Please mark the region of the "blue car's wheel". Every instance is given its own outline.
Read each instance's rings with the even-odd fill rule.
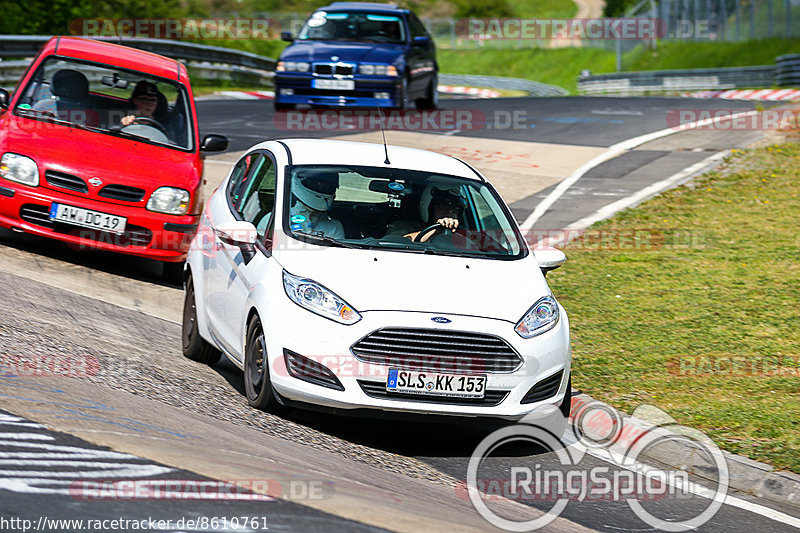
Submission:
[[[418,109],[436,110],[438,106],[438,76],[434,74],[427,88],[425,98],[421,98],[416,101],[416,105]]]

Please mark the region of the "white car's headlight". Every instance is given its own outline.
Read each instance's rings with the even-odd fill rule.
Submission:
[[[31,158],[17,154],[8,152],[10,153],[4,153],[0,162],[0,176],[8,180],[35,187],[39,185],[39,173],[37,165]]]
[[[355,324],[362,318],[360,314],[334,293],[312,280],[298,277],[283,271],[283,280],[285,290],[290,299],[300,306],[322,316],[347,325]]]
[[[559,320],[559,310],[558,305],[554,297],[550,296],[545,296],[537,301],[525,314],[516,325],[515,330],[522,338],[529,338],[538,335],[553,328]]]
[[[179,215],[186,214],[189,207],[190,195],[188,191],[182,189],[171,187],[159,187],[151,196],[146,206],[148,210],[161,213]]]

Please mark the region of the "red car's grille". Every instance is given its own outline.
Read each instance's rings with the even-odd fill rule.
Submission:
[[[48,184],[53,186],[70,190],[82,193],[88,193],[88,187],[85,181],[80,177],[65,173],[51,170],[45,170],[45,178]]]

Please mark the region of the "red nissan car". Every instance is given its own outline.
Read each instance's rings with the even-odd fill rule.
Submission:
[[[43,46],[12,95],[0,88],[0,227],[65,241],[80,249],[102,249],[164,261],[164,274],[172,279],[180,272],[202,210],[201,190],[204,152],[226,150],[229,141],[220,135],[208,135],[199,140],[196,109],[186,68],[179,61],[124,46],[71,37],[54,37]]]

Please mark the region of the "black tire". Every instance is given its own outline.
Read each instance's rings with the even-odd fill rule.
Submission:
[[[273,106],[275,111],[281,111],[292,110],[296,109],[296,104],[284,103],[280,103],[273,101]]]
[[[438,95],[437,91],[438,83],[438,76],[434,75],[430,83],[426,92],[426,97],[424,98],[417,99],[416,103],[417,109],[432,110],[438,109]]]
[[[251,320],[247,331],[245,351],[244,374],[244,386],[247,399],[249,405],[263,411],[277,413],[281,408],[272,387],[269,372],[269,366],[263,329],[259,317],[255,315]]]
[[[572,391],[571,378],[571,374],[570,374],[567,385],[564,399],[560,407],[561,412],[565,419],[570,416],[571,406]]]
[[[182,344],[184,356],[191,360],[205,364],[212,365],[218,362],[221,356],[221,352],[206,341],[199,335],[196,309],[195,294],[191,274],[186,282],[182,332]]]
[[[399,98],[395,105],[397,106],[392,109],[403,110],[408,109],[410,105],[409,97],[409,83],[407,78],[403,78],[402,88],[400,89]]]
[[[184,270],[184,262],[162,262],[162,279],[166,282],[172,285],[182,285]]]

